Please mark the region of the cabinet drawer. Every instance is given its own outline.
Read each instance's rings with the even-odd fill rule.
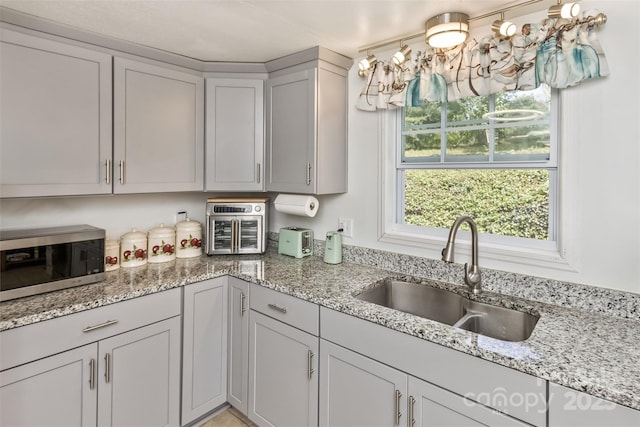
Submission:
[[[251,291],[250,308],[314,335],[319,336],[319,305],[260,286],[252,283]]]
[[[93,342],[172,317],[180,314],[180,289],[175,289],[157,293],[45,321],[5,331],[0,334],[1,345],[0,350],[0,371],[44,357]]]

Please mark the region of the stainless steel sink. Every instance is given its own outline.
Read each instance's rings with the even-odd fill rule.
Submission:
[[[455,293],[432,287],[403,281],[385,280],[382,284],[357,295],[355,298],[408,313],[450,325],[454,325],[464,314],[463,309],[464,297]]]
[[[529,338],[534,329],[539,317],[531,314],[519,311],[477,302],[466,299],[464,310],[465,314],[452,326],[472,332],[506,341],[523,341]]]
[[[356,296],[358,299],[432,320],[479,334],[506,341],[523,341],[529,338],[540,316],[510,309],[473,301],[459,294],[430,286],[395,280],[386,280],[380,285],[367,290]]]

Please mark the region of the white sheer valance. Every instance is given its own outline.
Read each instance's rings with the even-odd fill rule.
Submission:
[[[574,20],[558,19],[546,19],[538,24],[524,24],[520,33],[510,38],[491,36],[470,40],[451,49],[436,49],[426,46],[424,52],[418,52],[400,67],[388,62],[378,62],[365,74],[366,82],[357,102],[357,108],[368,111],[421,105],[427,102],[447,102],[470,96],[483,96],[503,91],[534,89],[543,83],[561,89],[570,87],[592,78],[607,76],[609,72],[605,56],[595,35],[597,11],[587,11]]]

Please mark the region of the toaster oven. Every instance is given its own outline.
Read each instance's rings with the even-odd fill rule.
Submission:
[[[206,227],[205,250],[208,255],[225,254],[260,254],[265,252],[266,248],[267,206],[268,198],[253,198],[249,199],[239,198],[228,198],[226,199],[208,199],[206,210]]]

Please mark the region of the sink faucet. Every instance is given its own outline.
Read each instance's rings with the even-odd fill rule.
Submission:
[[[451,227],[447,243],[445,247],[442,251],[442,260],[449,263],[454,262],[454,244],[457,232],[459,228],[464,222],[468,223],[471,230],[472,242],[472,264],[465,263],[465,275],[464,280],[470,289],[475,294],[480,293],[481,287],[481,274],[478,262],[478,233],[476,224],[469,216],[460,216],[455,221]]]

